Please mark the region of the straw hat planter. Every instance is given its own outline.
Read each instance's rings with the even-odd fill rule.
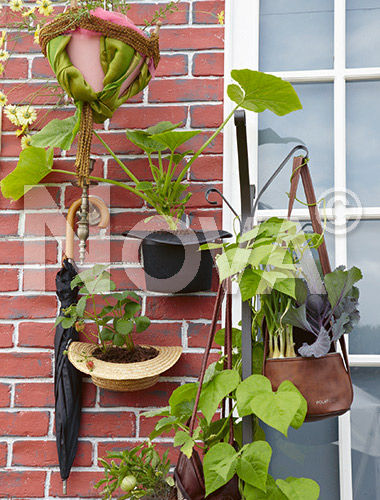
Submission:
[[[105,389],[124,392],[141,390],[149,388],[156,384],[160,374],[172,367],[180,358],[182,351],[182,347],[176,346],[171,347],[163,346],[152,346],[160,353],[154,358],[146,361],[131,363],[114,363],[102,361],[92,356],[93,351],[98,347],[92,343],[78,342],[72,342],[69,347],[68,352],[68,356],[71,363],[80,371],[91,376],[93,383],[100,388]]]

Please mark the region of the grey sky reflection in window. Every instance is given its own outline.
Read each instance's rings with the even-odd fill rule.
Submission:
[[[346,64],[348,68],[367,67],[375,67],[380,66],[380,32],[379,28],[380,20],[380,5],[378,0],[347,0],[346,29]]]
[[[259,190],[283,159],[296,144],[305,144],[309,150],[311,173],[318,200],[322,192],[330,188],[333,184],[333,84],[324,83],[322,84],[295,84],[294,87],[303,105],[303,109],[282,117],[277,116],[266,111],[259,115]],[[289,163],[263,196],[258,208],[287,208],[288,198],[286,194],[289,190],[292,167]]]
[[[333,67],[333,25],[334,21],[333,6],[333,0],[287,0],[265,0],[260,2],[260,71],[300,70],[328,69]]]

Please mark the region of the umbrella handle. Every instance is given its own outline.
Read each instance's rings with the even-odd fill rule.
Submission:
[[[68,211],[66,223],[66,244],[65,253],[66,257],[70,259],[74,259],[74,242],[75,230],[74,232],[75,224],[75,216],[77,212],[81,206],[81,198],[72,203]],[[100,228],[104,228],[108,226],[109,220],[109,210],[105,203],[101,198],[94,196],[90,195],[89,198],[90,205],[93,205],[97,210],[100,215],[100,220],[96,225]]]

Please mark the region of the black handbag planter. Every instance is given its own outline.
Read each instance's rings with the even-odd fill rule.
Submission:
[[[222,230],[218,231],[193,231],[188,232],[177,232],[162,231],[158,232],[130,231],[122,234],[127,237],[136,238],[142,241],[140,248],[142,254],[146,283],[146,290],[164,293],[185,293],[210,290],[212,279],[213,258],[210,250],[199,250],[200,245],[222,238],[232,237],[231,233]]]

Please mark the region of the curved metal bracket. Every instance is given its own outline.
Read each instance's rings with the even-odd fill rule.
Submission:
[[[239,221],[240,227],[241,232],[242,230],[242,222],[240,217],[238,214],[229,202],[224,196],[221,192],[221,191],[214,187],[212,187],[207,190],[205,194],[205,198],[208,203],[212,205],[216,205],[218,201],[213,201],[209,199],[211,193],[217,193],[222,199],[226,204],[231,211]]]

